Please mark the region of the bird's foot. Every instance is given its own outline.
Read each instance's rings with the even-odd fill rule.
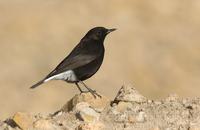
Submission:
[[[95,91],[97,90],[89,89],[89,91],[94,97],[94,98],[98,97],[101,98],[102,96]]]
[[[84,90],[80,91],[80,94],[84,93],[88,93],[90,91],[82,91]]]
[[[94,90],[88,87],[84,82],[80,81],[80,84],[81,82],[88,91],[89,92],[94,96],[95,99],[98,95],[99,98],[103,97],[95,91],[97,90]]]
[[[87,91],[82,91],[81,90],[80,95],[83,93],[88,93],[88,92],[92,94],[94,97],[95,99],[98,95],[99,98],[103,97],[95,91],[97,90],[89,90]]]

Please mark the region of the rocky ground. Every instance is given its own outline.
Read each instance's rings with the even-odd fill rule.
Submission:
[[[83,93],[75,96],[69,101],[59,110],[55,113],[46,115],[44,114],[34,114],[22,112],[18,112],[12,117],[4,121],[0,121],[0,130],[63,130],[200,130],[200,98],[195,98],[191,99],[187,98],[182,99],[175,95],[171,95],[165,99],[161,100],[151,100],[146,98],[140,94],[133,87],[129,85],[130,86],[123,86],[119,91],[115,99],[111,100],[103,96],[101,98],[95,97],[89,93]]]

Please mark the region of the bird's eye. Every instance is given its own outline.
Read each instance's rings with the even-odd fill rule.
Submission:
[[[97,35],[101,36],[101,31],[99,31],[98,30]]]

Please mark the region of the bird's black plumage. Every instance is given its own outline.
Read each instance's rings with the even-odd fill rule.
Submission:
[[[65,59],[50,73],[42,80],[40,81],[36,84],[30,88],[34,88],[49,80],[57,79],[64,80],[71,83],[75,83],[80,90],[82,92],[79,86],[78,85],[79,81],[85,85],[82,81],[83,81],[89,78],[97,72],[103,61],[105,48],[104,50],[104,40],[107,34],[117,29],[107,29],[103,27],[96,27],[88,31],[88,32],[81,40],[79,43]],[[69,76],[74,76],[73,78]],[[71,80],[70,82],[70,78],[72,78]]]

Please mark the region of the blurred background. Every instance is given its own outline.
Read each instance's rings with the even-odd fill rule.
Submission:
[[[85,82],[92,88],[95,89],[100,93],[112,99],[123,84],[133,84],[136,89],[145,96],[152,99],[162,98],[171,93],[176,93],[182,97],[191,97],[200,96],[200,0],[139,0],[87,0],[89,1],[77,0],[0,0],[0,103],[0,119],[4,119],[17,111],[23,111],[35,113],[44,112],[44,113],[53,112],[60,108],[63,104],[79,92],[75,85],[66,83],[61,81],[54,81],[44,84],[36,89],[30,91],[29,87],[47,75],[66,56],[85,34],[88,30],[96,26],[103,26],[109,28],[115,27],[119,29],[107,37],[105,41],[106,55],[102,67],[94,76]]]

